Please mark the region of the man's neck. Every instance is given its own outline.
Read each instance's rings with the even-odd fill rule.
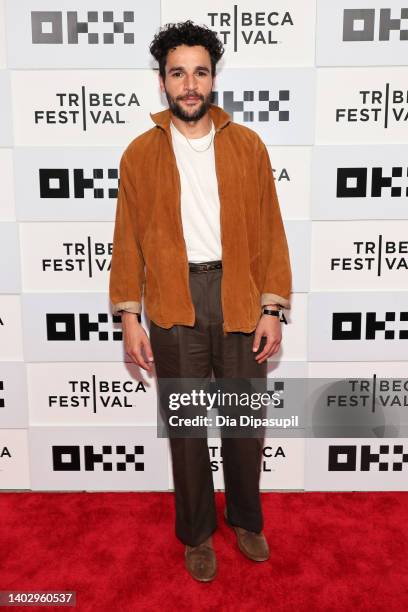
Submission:
[[[188,122],[182,120],[177,117],[171,112],[170,114],[171,120],[177,129],[184,135],[188,138],[194,139],[195,138],[200,138],[207,135],[211,129],[211,118],[208,111],[200,120]]]

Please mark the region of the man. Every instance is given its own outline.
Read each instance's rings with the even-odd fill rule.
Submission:
[[[279,350],[281,339],[280,307],[290,308],[291,273],[288,249],[267,149],[257,134],[247,127],[234,123],[222,108],[211,103],[216,65],[224,51],[221,42],[213,31],[187,22],[165,25],[153,39],[150,50],[159,65],[159,84],[168,101],[169,109],[150,115],[155,125],[132,141],[123,153],[120,164],[120,183],[115,223],[110,281],[110,297],[114,314],[121,312],[126,351],[141,368],[151,372],[154,360],[158,378],[194,378],[207,381],[212,377],[227,379],[266,378],[267,359]],[[200,581],[211,581],[216,574],[217,564],[212,538],[216,523],[213,482],[207,442],[203,437],[170,438],[175,493],[176,535],[185,545],[185,564],[191,576]],[[242,438],[224,437],[222,449],[226,504],[225,520],[235,531],[239,548],[250,560],[263,561],[269,558],[269,548],[264,535],[259,485],[263,441],[261,437]],[[142,295],[150,324],[150,337],[140,324]]]

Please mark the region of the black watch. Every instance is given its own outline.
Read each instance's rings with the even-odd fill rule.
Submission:
[[[280,315],[280,310],[273,310],[265,308],[262,310],[262,314],[271,315],[271,316],[275,316],[279,317]]]

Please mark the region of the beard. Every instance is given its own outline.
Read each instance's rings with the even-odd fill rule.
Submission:
[[[165,93],[169,106],[170,111],[178,118],[183,121],[187,122],[191,122],[196,121],[202,118],[208,111],[211,104],[212,91],[206,96],[198,94],[188,94],[185,96],[181,96],[177,99],[172,97],[168,94],[167,90],[165,88]],[[193,95],[198,97],[201,101],[198,107],[192,112],[186,112],[178,100],[187,97],[187,95]]]

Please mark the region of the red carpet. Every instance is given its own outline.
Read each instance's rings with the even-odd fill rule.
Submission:
[[[187,610],[292,611],[400,611],[408,609],[408,492],[262,493],[266,533],[271,549],[271,560],[258,564],[243,557],[236,545],[235,534],[222,520],[224,495],[217,492],[218,528],[214,536],[219,568],[217,577],[210,583],[197,583],[184,570],[184,547],[174,536],[173,493],[5,493],[0,495],[1,538],[0,545],[1,563],[0,590],[71,590],[77,592],[77,608],[21,607],[13,609],[46,611],[50,609],[107,612]]]

